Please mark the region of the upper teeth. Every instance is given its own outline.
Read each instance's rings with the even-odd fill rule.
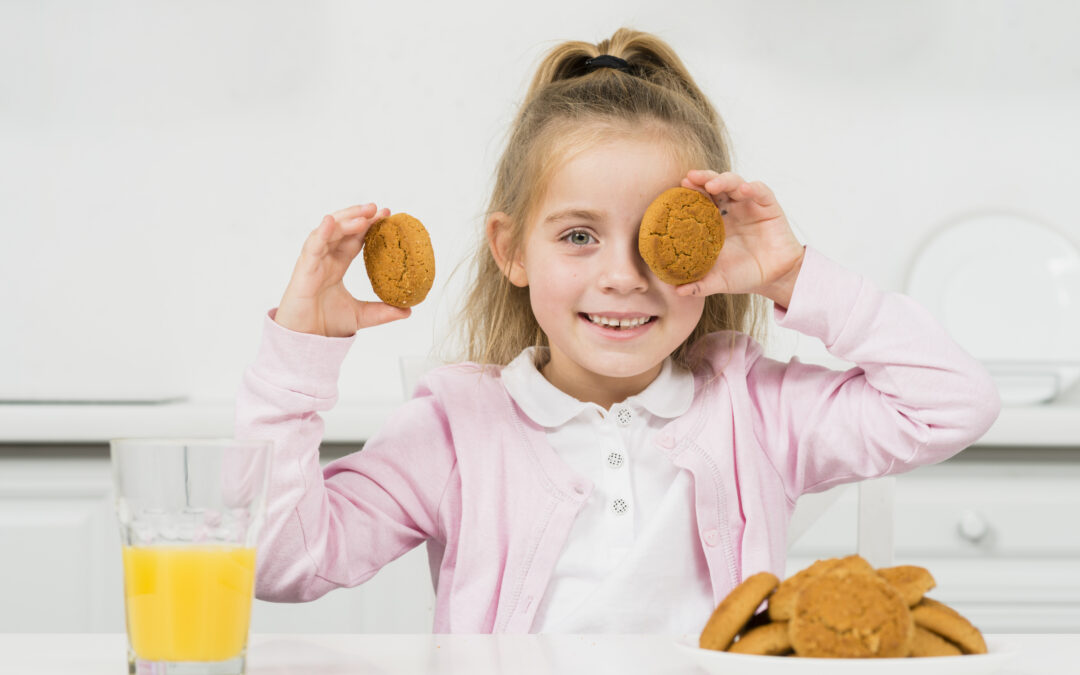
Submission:
[[[649,321],[649,317],[641,317],[630,319],[618,319],[589,314],[587,318],[594,323],[604,325],[624,327],[633,327],[641,325]]]

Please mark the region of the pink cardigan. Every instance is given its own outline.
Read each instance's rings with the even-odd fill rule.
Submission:
[[[245,372],[236,407],[236,436],[276,440],[267,518],[260,535],[256,593],[260,599],[291,602],[312,600],[337,587],[362,584],[387,563],[426,541],[436,595],[434,632],[527,632],[577,511],[588,498],[592,485],[572,472],[545,441],[545,430],[520,411],[499,381],[499,368],[462,364],[435,369],[420,382],[413,398],[391,415],[361,450],[319,469],[318,450],[324,425],[318,413],[335,405],[339,368],[353,339],[297,334],[274,323],[269,313],[257,359]],[[809,247],[788,310],[774,309],[777,324],[820,338],[832,354],[859,365],[846,371],[764,358],[761,346],[740,332],[710,334],[696,345],[709,363],[695,372],[695,396],[691,409],[657,434],[656,449],[694,477],[697,522],[716,603],[744,577],[761,570],[784,574],[787,523],[798,496],[840,484],[900,472],[946,459],[976,441],[996,419],[1001,402],[986,369],[954,343],[926,310],[904,295],[884,292]]]

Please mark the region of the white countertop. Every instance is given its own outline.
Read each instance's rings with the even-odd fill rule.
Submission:
[[[132,437],[230,437],[234,428],[234,402],[230,400],[218,401],[186,401],[162,403],[108,404],[0,404],[0,443],[50,443],[54,442],[107,443],[111,438]],[[332,442],[358,442],[369,438],[390,412],[402,403],[340,403],[332,410],[321,414],[325,422],[325,440]]]
[[[233,400],[189,401],[155,404],[0,404],[0,443],[50,443],[57,442],[102,443],[117,437],[168,436],[228,437],[233,433]],[[1044,405],[1003,408],[999,418],[978,444],[993,446],[1080,446],[1080,388],[1066,397]],[[381,403],[342,402],[332,410],[322,415],[325,422],[325,440],[331,442],[359,442],[369,438],[391,411],[400,406],[401,402]]]
[[[373,634],[295,635],[255,634],[249,644],[247,670],[248,675],[281,675],[321,673],[362,674],[460,673],[464,674],[511,673],[518,675],[564,675],[568,673],[604,673],[664,675],[703,675],[710,672],[733,673],[730,664],[706,670],[696,661],[697,651],[677,644],[675,637],[660,635],[398,635]],[[48,674],[112,675],[126,672],[126,642],[124,634],[0,634],[0,672]],[[966,673],[996,672],[1000,675],[1018,675],[1078,672],[1074,657],[1080,649],[1080,635],[1007,634],[986,636],[991,653],[1010,654],[1003,664],[995,659],[993,670],[962,670]],[[955,666],[973,667],[974,662],[943,662],[947,659],[904,660],[913,673],[959,673]],[[816,673],[828,671],[814,668],[816,660],[808,659],[797,663],[805,668],[786,668],[796,665],[785,660],[783,672]],[[867,666],[866,673],[879,671]],[[979,658],[962,656],[949,659]]]

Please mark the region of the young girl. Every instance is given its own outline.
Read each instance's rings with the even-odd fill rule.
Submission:
[[[337,587],[356,586],[411,548],[426,541],[436,595],[434,632],[699,632],[718,602],[745,577],[762,570],[784,574],[787,523],[799,495],[944,460],[981,437],[1000,411],[996,388],[983,368],[952,341],[925,310],[903,295],[888,293],[797,241],[771,189],[732,174],[722,122],[669,46],[652,35],[624,29],[599,44],[568,42],[549,52],[532,82],[497,170],[477,272],[463,311],[469,362],[435,369],[360,451],[320,468],[321,412],[335,405],[338,370],[358,330],[409,316],[410,311],[354,299],[341,283],[371,224],[390,212],[367,203],[328,215],[308,238],[278,309],[269,312],[256,362],[246,371],[237,402],[237,435],[276,439],[267,518],[259,545],[258,598],[307,602]],[[637,253],[638,228],[645,209],[664,189],[680,185],[707,193],[723,212],[727,238],[715,266],[700,282],[677,287],[660,282]],[[760,319],[763,299],[772,300],[776,323],[821,339],[833,355],[858,364],[846,371],[768,359],[749,333]]]

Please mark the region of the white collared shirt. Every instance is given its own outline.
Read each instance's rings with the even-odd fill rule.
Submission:
[[[658,452],[652,440],[658,430],[689,409],[695,392],[692,374],[666,359],[658,376],[643,391],[606,410],[594,403],[579,401],[550,384],[534,366],[534,348],[526,349],[502,370],[502,380],[511,397],[531,419],[546,428],[549,445],[574,471],[593,483],[592,495],[577,516],[534,619],[531,631],[547,633],[630,632],[687,634],[700,632],[714,608],[711,585],[695,519],[692,476]]]

